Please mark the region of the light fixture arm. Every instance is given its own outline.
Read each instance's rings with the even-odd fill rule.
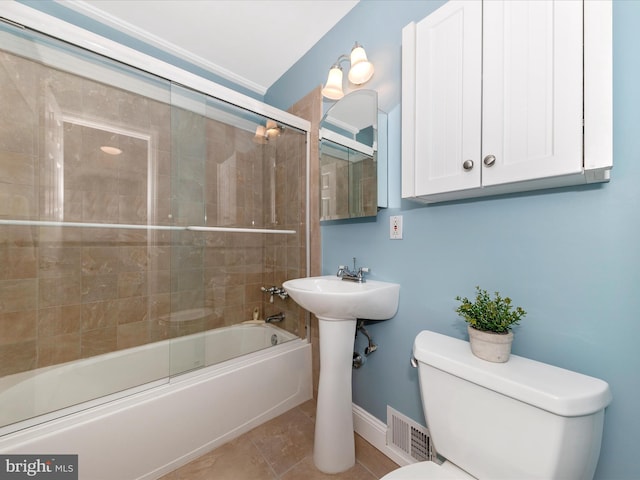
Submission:
[[[338,59],[332,64],[331,68],[338,68],[342,69],[341,63],[345,61],[350,61],[350,56],[346,54],[343,54],[338,57]]]

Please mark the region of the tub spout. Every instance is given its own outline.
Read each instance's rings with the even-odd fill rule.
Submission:
[[[265,321],[267,323],[280,322],[284,320],[286,315],[282,312],[275,314],[267,317]]]

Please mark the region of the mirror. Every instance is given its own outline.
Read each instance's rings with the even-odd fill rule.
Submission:
[[[379,193],[378,182],[380,176],[386,180],[386,161],[384,175],[379,175],[380,164],[379,159],[379,114],[377,106],[377,91],[361,89],[347,95],[333,105],[326,113],[321,123],[320,136],[320,221],[376,216],[380,205],[379,200],[386,200],[386,184],[381,196]]]

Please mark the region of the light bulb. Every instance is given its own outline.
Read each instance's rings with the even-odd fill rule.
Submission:
[[[374,72],[374,68],[371,62],[368,61],[364,48],[356,43],[351,52],[350,59],[351,67],[349,71],[348,77],[351,83],[358,85],[365,83],[371,78]]]
[[[343,73],[341,67],[337,65],[333,65],[330,69],[325,87],[322,90],[322,95],[328,98],[333,100],[337,100],[341,99],[345,95],[342,89]]]

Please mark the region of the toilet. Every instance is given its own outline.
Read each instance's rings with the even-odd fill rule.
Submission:
[[[600,452],[605,408],[612,399],[608,384],[602,380],[514,355],[505,363],[492,363],[479,359],[471,353],[468,342],[429,331],[421,331],[415,339],[413,355],[417,361],[421,395],[428,428],[438,455],[446,459],[441,465],[432,460],[402,467],[384,476],[383,480],[464,479],[496,480],[531,479],[592,480]]]

